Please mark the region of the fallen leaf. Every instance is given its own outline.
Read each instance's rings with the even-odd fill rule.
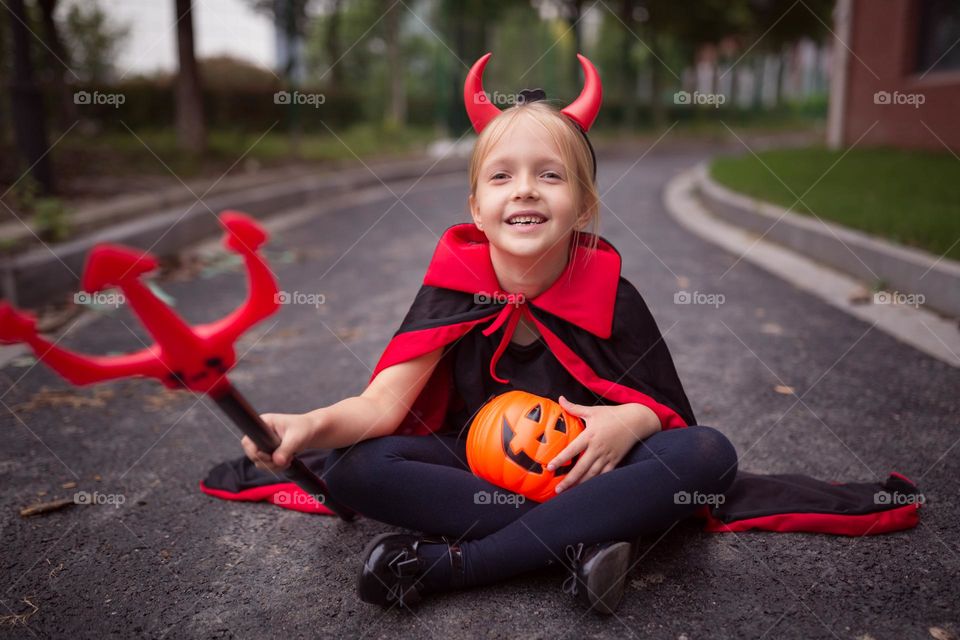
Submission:
[[[60,486],[64,489],[69,489],[76,488],[77,484],[75,481],[69,481],[64,483]]]
[[[794,395],[794,390],[792,387],[784,385],[777,385],[773,388],[775,392],[786,395]]]
[[[107,405],[104,401],[114,397],[114,390],[106,388],[95,388],[88,394],[65,389],[57,390],[43,386],[40,391],[32,395],[30,399],[13,407],[14,412],[28,412],[42,407],[67,406],[74,408],[90,407],[101,408]]]
[[[931,636],[937,640],[956,640],[956,635],[950,631],[946,629],[939,627],[929,627],[928,631]]]
[[[75,504],[75,501],[71,498],[67,499],[61,499],[49,502],[33,504],[21,509],[20,512],[20,517],[27,517],[60,509]]]
[[[869,304],[873,299],[873,295],[871,291],[861,287],[854,290],[848,295],[848,302],[855,305]]]
[[[766,334],[773,335],[782,335],[783,329],[779,324],[770,322],[761,324],[761,332]]]
[[[29,618],[39,610],[39,607],[35,605],[26,597],[21,600],[32,608],[32,611],[25,613],[0,616],[0,624],[15,626],[20,625],[26,626]]]

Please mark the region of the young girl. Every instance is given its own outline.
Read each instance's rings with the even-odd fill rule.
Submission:
[[[599,107],[599,79],[589,62],[580,57],[593,92],[584,111],[583,97],[561,112],[527,91],[523,102],[501,112],[481,99],[480,77],[489,53],[471,70],[465,95],[478,136],[469,169],[471,223],[451,226],[442,237],[416,301],[362,394],[302,415],[266,414],[262,416],[283,441],[271,458],[244,437],[243,450],[260,468],[277,471],[289,465],[292,454],[311,448],[336,449],[327,460],[323,476],[333,497],[369,518],[430,535],[382,534],[368,544],[357,588],[362,600],[386,606],[410,606],[429,593],[479,586],[561,562],[571,571],[563,588],[596,612],[611,614],[619,604],[641,535],[661,531],[699,508],[683,495],[723,493],[736,475],[737,455],[725,436],[709,426],[697,426],[668,350],[638,293],[620,274],[619,253],[597,234],[599,207],[593,152],[585,135]],[[553,498],[541,504],[525,500],[473,475],[466,462],[466,437],[471,418],[487,399],[514,388],[557,400],[565,410],[583,419],[586,429],[553,460],[548,470],[575,461]],[[443,413],[442,427],[417,436],[426,422],[417,407],[430,402]],[[433,386],[439,367],[449,367],[453,388],[450,406]],[[481,331],[475,328],[494,314],[494,322]]]

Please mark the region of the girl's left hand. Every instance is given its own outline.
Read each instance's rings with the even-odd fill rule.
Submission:
[[[569,413],[583,419],[589,426],[548,464],[547,470],[556,469],[581,452],[581,457],[556,488],[557,493],[595,476],[612,470],[636,443],[660,430],[660,420],[649,407],[637,404],[584,406],[573,403],[561,395],[559,401],[561,407]]]

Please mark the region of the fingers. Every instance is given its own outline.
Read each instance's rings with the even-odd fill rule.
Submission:
[[[590,435],[585,432],[579,435],[571,442],[554,458],[547,464],[547,469],[552,471],[564,465],[571,459],[584,450],[587,446],[589,441]]]
[[[559,493],[576,484],[581,484],[594,477],[615,469],[615,465],[606,461],[600,457],[590,458],[587,453],[583,456],[556,488],[556,492]]]
[[[251,439],[245,435],[241,440],[241,444],[244,451],[247,456],[254,464],[259,469],[276,472],[283,469],[285,465],[277,465],[272,457],[268,454],[258,449]]]
[[[593,465],[594,459],[585,453],[577,462],[555,489],[557,494],[579,483],[581,478]]]

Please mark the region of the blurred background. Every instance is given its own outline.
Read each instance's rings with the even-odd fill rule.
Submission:
[[[692,4],[667,0],[395,0],[6,0],[0,15],[0,83],[6,89],[0,107],[0,247],[5,256],[44,242],[60,242],[91,226],[72,223],[73,212],[87,204],[131,193],[141,193],[195,177],[252,174],[267,168],[332,166],[421,153],[473,137],[462,102],[463,79],[470,65],[487,50],[495,52],[483,82],[493,101],[503,108],[521,88],[541,87],[560,105],[575,99],[583,79],[574,53],[583,51],[601,71],[605,101],[591,138],[598,144],[626,145],[670,131],[673,138],[730,138],[733,131],[799,131],[803,148],[762,157],[779,179],[774,179],[753,155],[713,165],[714,177],[732,187],[775,202],[791,203],[790,190],[804,188],[854,145],[856,152],[804,199],[822,215],[939,254],[960,257],[957,207],[960,83],[960,3],[948,0],[706,0]],[[878,171],[892,180],[876,192]],[[906,205],[915,221],[903,220]]]

